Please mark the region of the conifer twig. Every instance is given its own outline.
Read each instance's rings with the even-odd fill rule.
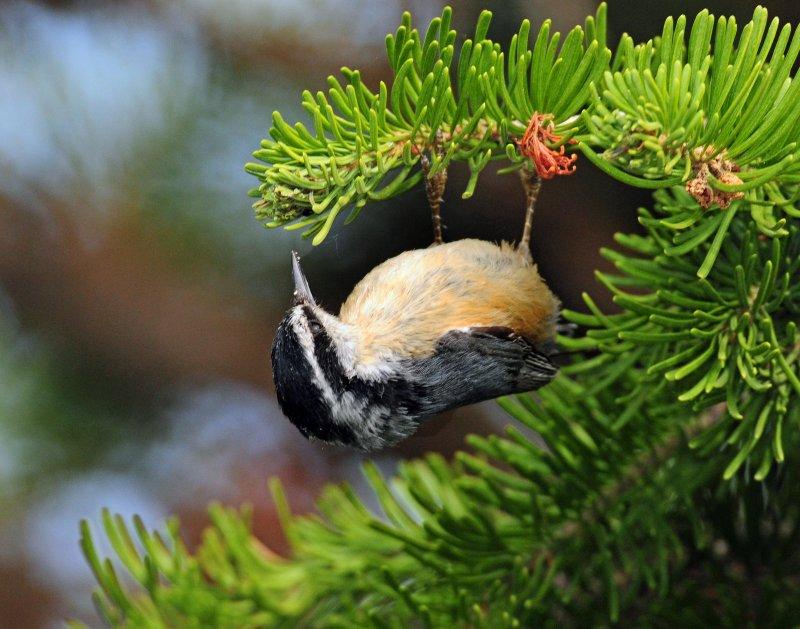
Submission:
[[[429,157],[423,153],[421,157],[421,163],[425,178],[425,186],[427,199],[431,210],[432,223],[434,236],[434,244],[443,244],[443,232],[441,216],[441,205],[443,201],[443,196],[447,180],[447,167],[441,168],[434,174],[430,175],[431,162]],[[443,157],[443,135],[440,128],[436,133],[431,150],[439,160]]]
[[[522,234],[518,246],[518,250],[523,253],[529,258],[531,257],[530,248],[530,240],[532,229],[533,218],[535,207],[541,188],[542,182],[536,170],[527,165],[519,170],[519,175],[525,192],[526,200],[526,208],[525,219]]]

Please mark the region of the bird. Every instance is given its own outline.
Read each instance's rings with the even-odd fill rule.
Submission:
[[[306,438],[372,451],[392,446],[413,434],[426,418],[447,410],[497,397],[536,390],[550,382],[559,372],[552,359],[561,304],[540,275],[529,251],[530,226],[539,180],[523,176],[528,202],[524,231],[518,246],[470,238],[443,243],[438,215],[444,183],[434,180],[428,182],[428,195],[434,220],[434,243],[428,248],[406,251],[376,266],[357,284],[336,315],[316,303],[296,252],[292,252],[293,303],[278,327],[271,354],[276,395],[282,411]]]

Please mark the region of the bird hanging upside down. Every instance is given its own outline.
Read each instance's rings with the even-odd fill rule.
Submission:
[[[470,239],[441,244],[441,232],[436,230],[441,191],[432,182],[428,190],[434,215],[435,243],[429,248],[405,252],[378,265],[358,283],[335,317],[316,304],[300,267],[298,254],[293,254],[294,302],[279,327],[272,351],[272,362],[278,401],[283,411],[304,436],[367,450],[382,449],[410,436],[424,418],[449,409],[510,394],[536,390],[553,379],[558,371],[549,358],[554,349],[559,303],[540,276],[528,250],[531,216],[538,187],[528,193],[528,212],[520,247]]]

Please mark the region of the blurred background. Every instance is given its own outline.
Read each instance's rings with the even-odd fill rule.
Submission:
[[[431,0],[152,0],[145,2],[5,2],[0,5],[0,627],[51,627],[71,617],[98,624],[89,600],[94,581],[78,550],[78,521],[85,516],[96,524],[103,505],[127,516],[138,512],[154,528],[171,512],[179,515],[189,544],[199,541],[208,501],[254,504],[257,535],[278,550],[285,548],[265,486],[269,475],[281,477],[296,511],[307,511],[323,482],[348,480],[363,492],[359,453],[306,442],[276,408],[267,356],[276,326],[291,298],[289,249],[299,248],[315,296],[334,311],[358,279],[379,262],[406,249],[430,244],[429,214],[422,190],[369,207],[351,227],[339,228],[317,249],[288,232],[266,231],[254,220],[246,191],[256,183],[242,168],[268,130],[272,110],[279,109],[287,120],[301,119],[300,90],[325,89],[325,77],[345,65],[361,68],[370,86],[389,77],[383,46],[384,33],[396,28],[403,10],[411,10],[419,27],[440,12],[443,3]],[[587,291],[606,309],[612,306],[592,278],[594,268],[608,268],[597,252],[618,231],[636,231],[635,208],[648,202],[648,194],[611,183],[581,159],[577,175],[548,183],[540,199],[534,224],[534,254],[545,277],[567,306],[581,309],[580,292]],[[483,174],[474,199],[461,201],[466,172],[454,168],[445,199],[446,238],[515,239],[521,227],[524,199],[516,178]],[[548,16],[562,32],[595,11],[595,1],[454,0],[455,26],[463,34],[471,31],[481,8],[495,11],[490,37],[506,43],[524,16],[537,25]],[[460,446],[464,433],[496,431],[506,420],[490,402],[437,417],[400,447],[376,458],[389,474],[398,459],[433,450],[448,455]],[[748,20],[754,3],[612,0],[609,11],[612,44],[624,30],[641,40],[656,34],[668,13],[708,8]],[[800,22],[800,7],[790,0],[764,3],[785,21]]]

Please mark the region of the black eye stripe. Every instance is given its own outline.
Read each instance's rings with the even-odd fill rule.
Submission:
[[[313,436],[326,441],[334,441],[346,444],[356,444],[357,440],[350,426],[332,421],[330,409],[321,392],[314,384],[314,373],[306,359],[299,338],[287,318],[280,324],[272,350],[272,362],[274,379],[278,401],[283,411],[305,437]]]
[[[312,308],[308,306],[303,306],[303,313],[313,337],[314,349],[314,356],[328,384],[337,396],[341,396],[347,388],[349,382],[344,372],[344,368],[339,360],[334,343]]]
[[[321,323],[312,309],[307,306],[303,306],[303,312],[304,316],[308,324],[309,329],[312,333],[312,334],[316,335],[324,331],[324,329]]]
[[[309,322],[313,321],[319,323],[319,321],[314,311],[308,306],[304,305],[302,308],[303,314]]]

